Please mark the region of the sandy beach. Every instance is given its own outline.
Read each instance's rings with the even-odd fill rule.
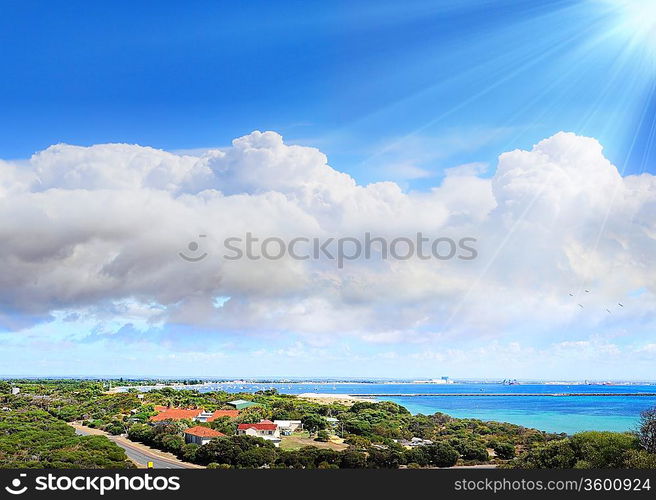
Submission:
[[[342,404],[346,406],[350,406],[357,402],[376,402],[375,398],[364,397],[360,396],[357,397],[346,394],[313,393],[303,393],[296,396],[299,398],[305,399],[309,401],[326,404],[337,403]]]

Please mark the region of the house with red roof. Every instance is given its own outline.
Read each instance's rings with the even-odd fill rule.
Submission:
[[[186,444],[197,444],[201,446],[206,444],[213,439],[219,437],[225,436],[225,434],[210,428],[201,426],[195,426],[185,430],[184,435]]]
[[[200,422],[212,422],[222,417],[235,418],[239,417],[240,411],[238,410],[216,410],[213,412],[203,412],[195,419]]]
[[[281,440],[280,435],[280,431],[278,425],[269,420],[262,420],[258,423],[243,423],[238,425],[237,430],[237,435],[248,435],[256,437],[259,437],[272,442],[276,447],[279,446]]]

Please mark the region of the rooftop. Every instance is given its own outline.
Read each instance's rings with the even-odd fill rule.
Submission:
[[[211,438],[225,436],[225,434],[210,428],[201,426],[195,426],[185,430],[185,434],[201,437]]]
[[[259,423],[250,423],[252,424],[244,423],[238,425],[238,430],[245,430],[249,429],[273,431],[277,430],[277,425],[269,421],[263,421]]]
[[[203,411],[200,409],[187,409],[169,408],[162,411],[157,415],[150,417],[150,421],[156,422],[161,421],[170,420],[193,419],[199,415]]]
[[[235,418],[239,416],[240,412],[240,410],[217,410],[213,412],[212,416],[207,419],[208,422],[211,422],[219,418],[224,417]]]

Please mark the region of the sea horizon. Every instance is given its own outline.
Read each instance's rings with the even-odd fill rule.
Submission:
[[[180,382],[191,380],[201,380],[202,384],[209,383],[244,381],[251,383],[262,383],[275,382],[299,384],[300,383],[405,383],[443,385],[435,380],[442,378],[421,377],[338,377],[323,376],[311,377],[273,376],[212,376],[190,375],[169,376],[163,375],[105,375],[101,374],[87,375],[22,375],[0,374],[0,380],[36,380],[40,379],[49,380],[61,380],[158,381]],[[656,385],[656,379],[598,379],[594,378],[576,379],[505,378],[471,378],[459,377],[455,378],[447,377],[451,384],[468,384],[472,383],[485,384],[501,384],[508,380],[519,385],[533,384],[544,385],[550,384],[567,385],[600,385],[607,384],[618,385],[622,384],[635,385]]]

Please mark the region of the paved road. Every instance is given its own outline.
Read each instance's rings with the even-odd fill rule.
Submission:
[[[153,462],[153,467],[159,469],[180,469],[187,468],[182,464],[176,463],[148,453],[134,447],[124,442],[120,442],[116,440],[112,440],[118,445],[122,447],[125,451],[127,456],[133,461],[139,465],[146,467],[149,462]]]
[[[148,450],[144,446],[131,442],[124,438],[113,436],[98,430],[86,428],[78,425],[74,426],[76,434],[83,435],[104,435],[119,446],[125,450],[127,456],[140,467],[147,467],[148,462],[153,462],[153,468],[160,469],[173,469],[196,468],[195,466],[179,461],[172,459],[168,459]]]

